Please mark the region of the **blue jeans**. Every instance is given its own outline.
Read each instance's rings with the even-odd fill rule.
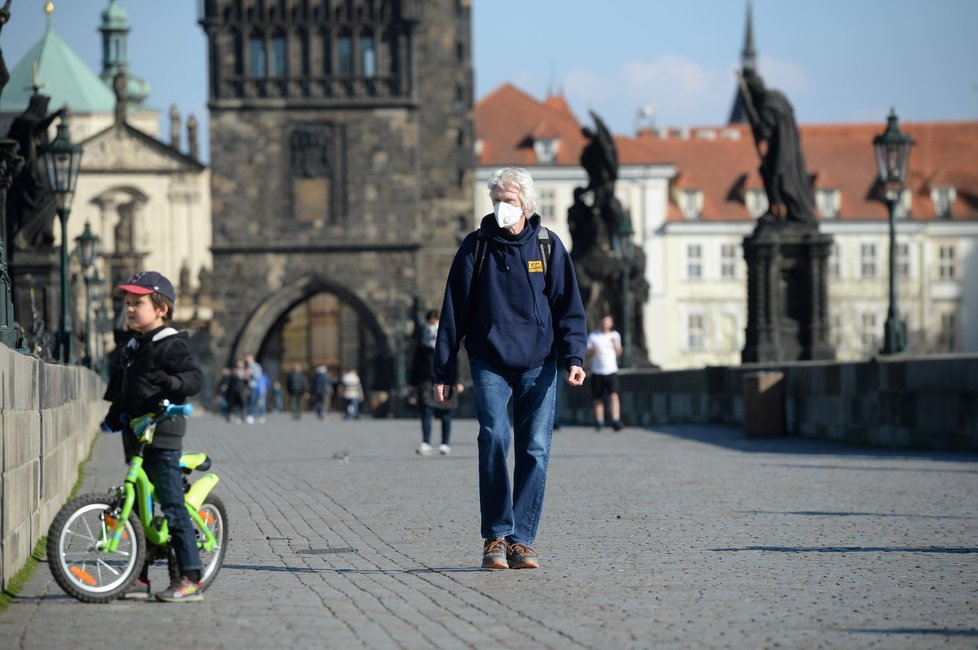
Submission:
[[[484,539],[505,539],[511,543],[533,544],[542,510],[555,409],[556,383],[556,367],[554,361],[527,371],[504,371],[478,360],[470,360],[476,414],[480,425],[478,437],[481,532]],[[510,487],[507,463],[510,441],[510,420],[508,406],[512,398],[515,461],[512,491]]]
[[[437,415],[441,422],[441,443],[445,445],[450,445],[452,414],[450,409],[440,409],[430,406],[422,405],[421,410],[422,438],[424,443],[431,443],[432,426],[433,416]]]
[[[194,527],[184,504],[182,472],[179,466],[181,451],[155,449],[148,446],[144,452],[144,460],[143,467],[154,487],[154,499],[158,502],[167,521],[171,539],[171,546],[174,550],[181,574],[185,576],[187,571],[202,569],[202,563],[198,551]]]

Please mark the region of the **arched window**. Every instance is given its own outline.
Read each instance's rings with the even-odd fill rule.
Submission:
[[[339,34],[337,38],[337,67],[335,71],[338,75],[348,76],[352,76],[353,72],[353,46],[352,39],[349,33],[344,31]]]
[[[266,56],[264,40],[263,36],[259,33],[254,33],[249,39],[249,59],[248,72],[249,76],[254,77],[262,78],[266,76]]]
[[[375,39],[370,32],[364,31],[360,36],[359,44],[360,48],[360,72],[363,77],[377,77],[377,56]]]
[[[287,45],[285,35],[278,33],[272,37],[271,41],[270,62],[269,60],[268,73],[269,77],[281,78],[287,76]]]

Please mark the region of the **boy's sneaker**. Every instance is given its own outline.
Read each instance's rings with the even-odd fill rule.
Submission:
[[[514,569],[536,569],[540,566],[538,561],[536,552],[530,547],[521,543],[515,543],[508,546],[507,557],[509,568]]]
[[[599,420],[595,422],[595,431],[600,432],[602,429],[604,425],[604,421]]]
[[[432,454],[432,446],[428,443],[422,442],[416,450],[416,453],[423,456],[428,456]]]
[[[483,550],[483,555],[482,568],[493,570],[508,569],[510,566],[507,561],[508,545],[504,540],[498,539],[496,540],[486,540]]]
[[[619,420],[614,422],[612,426],[614,431],[617,432],[621,431],[624,427],[623,423]]]
[[[451,450],[450,451],[450,446],[446,444],[441,444],[438,449],[439,453],[442,455],[449,455]]]
[[[199,583],[186,578],[181,578],[180,580],[171,582],[170,587],[166,590],[156,594],[156,600],[163,602],[193,602],[202,601],[203,599]]]
[[[148,600],[151,596],[150,588],[150,583],[137,578],[121,596],[122,599],[131,600]]]

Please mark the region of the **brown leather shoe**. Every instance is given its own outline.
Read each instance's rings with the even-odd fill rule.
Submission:
[[[508,569],[510,566],[507,561],[508,546],[505,540],[500,539],[496,540],[486,540],[483,549],[483,555],[482,568],[486,569],[495,570]]]
[[[537,553],[529,546],[519,543],[508,545],[507,559],[509,568],[514,569],[538,569],[540,565],[537,557]]]

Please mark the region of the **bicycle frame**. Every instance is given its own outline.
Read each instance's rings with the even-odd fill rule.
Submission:
[[[142,447],[140,452],[132,457],[124,486],[124,502],[117,519],[116,525],[103,550],[110,552],[116,551],[124,533],[125,523],[138,502],[137,514],[148,543],[158,546],[165,546],[170,538],[167,521],[164,517],[160,519],[158,526],[154,526],[153,517],[153,487],[143,467]],[[185,506],[190,517],[204,533],[206,539],[198,543],[198,547],[207,552],[212,552],[218,542],[198,512],[199,504],[195,505],[189,498],[185,497]]]

